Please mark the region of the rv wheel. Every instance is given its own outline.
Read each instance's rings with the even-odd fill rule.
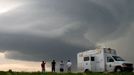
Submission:
[[[116,67],[115,70],[115,72],[122,72],[122,68],[120,67]]]

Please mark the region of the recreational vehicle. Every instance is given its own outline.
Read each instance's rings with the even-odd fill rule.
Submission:
[[[129,71],[133,71],[133,64],[129,62],[126,61],[119,56],[117,54],[115,49],[107,48],[100,48],[102,49],[88,50],[83,52],[79,52],[77,55],[77,66],[79,71],[82,72],[86,71],[99,72],[106,72],[104,71],[109,72],[114,72]]]

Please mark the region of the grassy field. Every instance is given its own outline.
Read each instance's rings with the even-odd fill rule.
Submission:
[[[134,75],[134,73],[124,73],[126,72],[122,73],[47,73],[33,72],[30,73],[26,72],[0,72],[0,75]]]

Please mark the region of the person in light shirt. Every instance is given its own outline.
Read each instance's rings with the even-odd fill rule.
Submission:
[[[60,72],[64,72],[64,64],[62,60],[60,63]]]
[[[71,70],[72,64],[70,60],[69,59],[66,65],[67,65],[67,71],[70,72],[71,72]]]

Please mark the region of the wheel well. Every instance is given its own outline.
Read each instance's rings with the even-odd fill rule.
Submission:
[[[121,66],[117,66],[114,68],[114,72],[116,72],[117,69],[121,69],[122,72],[122,67]]]
[[[89,69],[85,69],[84,73],[85,72],[89,72],[90,70]]]
[[[123,68],[120,66],[115,66],[115,70],[117,68]]]

